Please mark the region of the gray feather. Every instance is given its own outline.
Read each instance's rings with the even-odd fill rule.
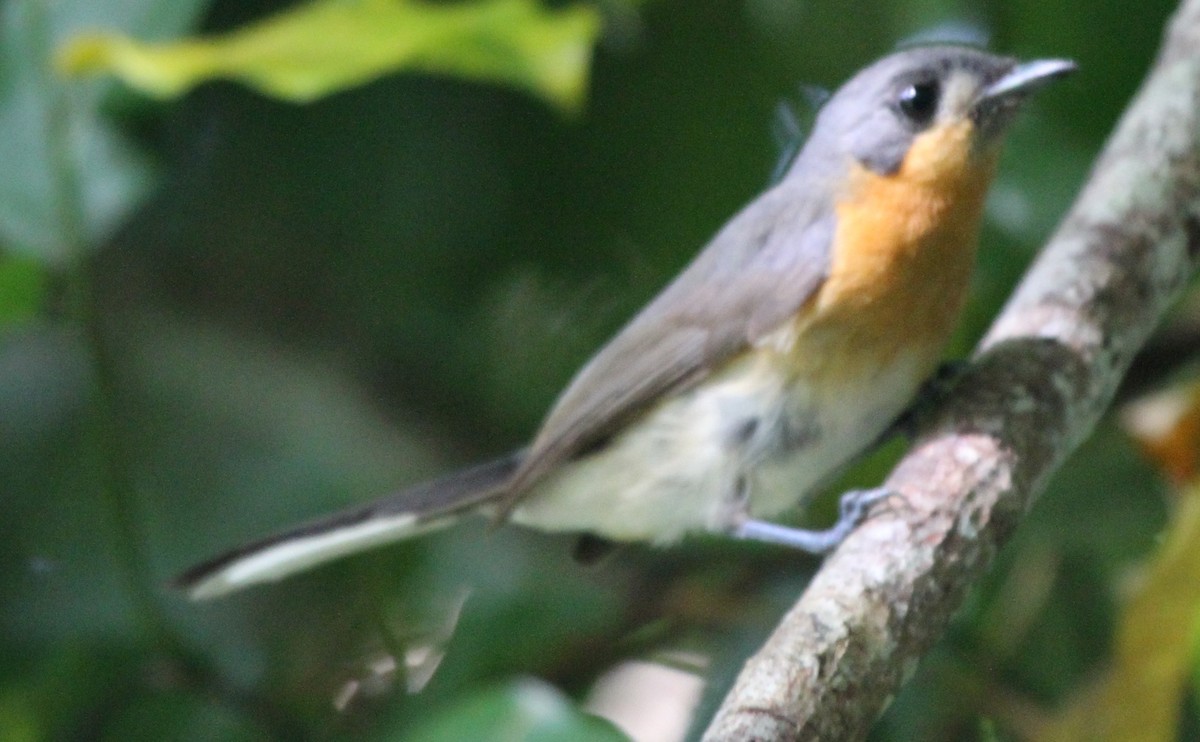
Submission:
[[[784,180],[742,210],[693,261],[682,274],[603,348],[577,375],[555,404],[509,485],[501,515],[506,514],[531,485],[560,464],[617,431],[658,400],[692,386],[796,314],[825,278],[834,223],[828,190],[819,180]]]
[[[450,523],[460,514],[474,509],[503,492],[503,486],[516,469],[524,452],[518,451],[503,457],[455,472],[437,480],[420,484],[374,502],[348,509],[311,521],[242,546],[193,567],[178,577],[174,583],[196,598],[214,597],[257,582],[273,581],[344,554],[357,552],[368,546],[398,540]],[[288,556],[272,557],[275,552]]]

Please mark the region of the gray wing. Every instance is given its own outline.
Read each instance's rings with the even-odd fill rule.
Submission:
[[[694,384],[763,335],[782,325],[813,295],[826,276],[835,218],[829,202],[814,197],[813,184],[786,180],[756,199],[731,220],[676,280],[661,293],[583,367],[552,408],[522,463],[507,484],[507,495],[499,517],[504,517],[531,485],[562,463],[615,433],[660,398]]]

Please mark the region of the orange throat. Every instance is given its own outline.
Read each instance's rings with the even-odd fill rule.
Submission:
[[[996,153],[973,153],[972,124],[965,121],[938,127],[916,137],[898,173],[882,176],[856,164],[837,208],[837,228],[831,252],[830,274],[806,314],[814,335],[825,336],[831,345],[821,349],[833,372],[865,371],[893,361],[902,353],[915,353],[922,372],[931,372],[955,327],[969,288],[984,199],[995,169]]]

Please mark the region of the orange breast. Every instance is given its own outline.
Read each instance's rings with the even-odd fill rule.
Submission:
[[[995,166],[995,155],[972,153],[972,124],[966,121],[931,129],[916,138],[898,173],[883,176],[856,166],[837,206],[837,228],[832,249],[829,277],[801,317],[796,352],[805,354],[829,374],[867,372],[891,361],[901,352],[918,354],[925,373],[933,369],[957,321],[969,287],[983,203]]]

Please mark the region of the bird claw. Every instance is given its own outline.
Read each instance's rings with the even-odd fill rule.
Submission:
[[[892,490],[882,487],[872,489],[851,491],[844,494],[839,501],[839,520],[826,530],[812,530],[789,527],[767,522],[748,519],[741,520],[732,530],[732,535],[737,538],[776,544],[786,546],[820,556],[830,553],[859,525],[865,520],[874,504],[895,494]]]

